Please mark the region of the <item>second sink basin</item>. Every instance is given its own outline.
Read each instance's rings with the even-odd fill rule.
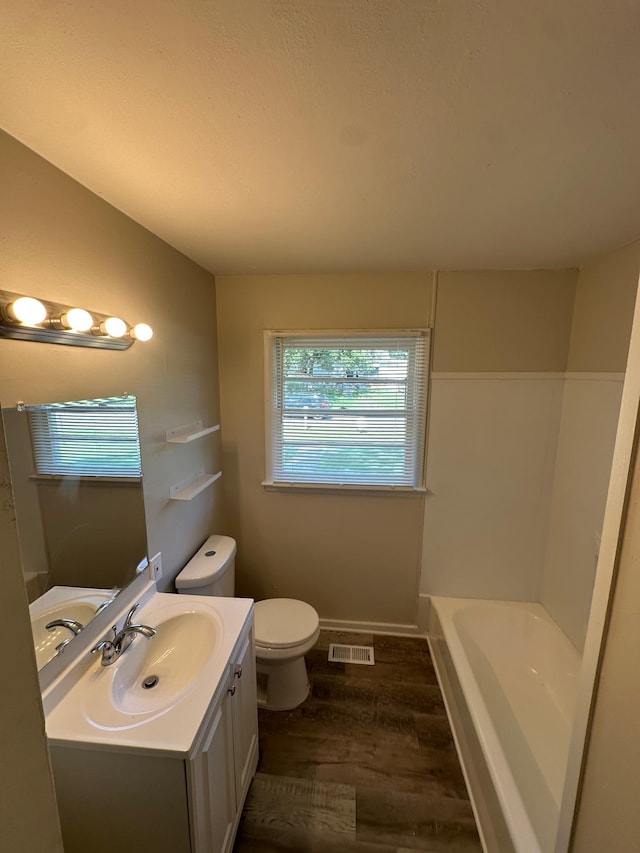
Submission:
[[[45,626],[54,620],[63,618],[72,619],[85,625],[92,619],[100,605],[114,597],[114,591],[110,590],[71,588],[58,586],[51,589],[29,607],[31,619],[31,626],[38,670],[55,656],[57,646],[63,641],[72,637],[72,633],[67,628],[57,627],[48,631]]]

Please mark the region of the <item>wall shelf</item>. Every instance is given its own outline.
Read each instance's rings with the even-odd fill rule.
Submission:
[[[166,441],[170,443],[188,443],[220,429],[220,423],[209,427],[204,427],[202,419],[198,421],[166,431]]]
[[[187,501],[190,500],[203,491],[222,476],[222,470],[215,474],[206,473],[202,470],[197,472],[195,476],[174,485],[170,490],[170,499]]]

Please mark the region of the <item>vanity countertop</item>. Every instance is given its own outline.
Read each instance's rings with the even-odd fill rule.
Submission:
[[[150,639],[137,635],[131,647],[112,665],[102,667],[99,654],[94,656],[87,652],[77,665],[82,671],[71,680],[69,688],[55,705],[46,712],[46,731],[51,744],[78,748],[120,750],[134,749],[159,755],[189,755],[216,690],[229,675],[230,657],[247,622],[253,619],[253,601],[249,599],[156,593],[135,612],[135,623],[158,627],[158,635]],[[155,656],[153,665],[160,675],[159,692],[143,694],[138,683],[133,683],[127,674],[133,664],[147,653]],[[214,642],[211,653],[205,636],[195,631],[185,654],[184,646],[180,657],[175,650],[181,641],[175,627],[176,617],[185,618],[198,628],[202,625],[213,626]],[[186,688],[167,703],[145,709],[144,704],[148,697],[152,706],[155,694],[160,697],[175,674],[184,679],[185,667],[193,666],[193,676]],[[142,676],[152,674],[143,670]]]

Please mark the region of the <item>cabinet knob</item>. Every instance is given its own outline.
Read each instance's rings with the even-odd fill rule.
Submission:
[[[233,687],[228,688],[228,693],[232,695],[232,696],[235,694],[236,690],[236,685],[235,683],[231,686]]]
[[[234,675],[236,678],[241,679],[243,670],[242,666],[237,666]]]

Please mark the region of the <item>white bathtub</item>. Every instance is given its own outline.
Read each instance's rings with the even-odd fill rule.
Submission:
[[[571,733],[581,656],[540,604],[432,597],[429,622],[429,641],[486,850],[498,853],[550,853],[554,848]]]

